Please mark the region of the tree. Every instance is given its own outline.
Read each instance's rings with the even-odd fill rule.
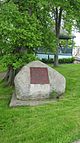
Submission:
[[[30,60],[34,59],[34,47],[36,48],[40,46],[41,46],[41,34],[42,36],[41,29],[40,31],[41,26],[35,16],[36,15],[32,15],[31,18],[27,12],[21,14],[18,10],[17,6],[12,2],[8,2],[10,3],[5,3],[5,4],[1,6],[0,13],[0,22],[1,20],[0,27],[0,48],[3,53],[3,59],[2,57],[3,62],[5,62],[8,67],[8,71],[6,77],[8,84],[12,84],[13,82],[14,76],[17,69],[19,68],[27,62],[32,61]],[[26,49],[26,53],[25,51]]]
[[[27,7],[30,8],[30,12],[31,12],[35,11],[34,12],[38,11],[40,12],[36,13],[39,20],[41,20],[41,24],[44,25],[44,29],[43,30],[45,34],[46,29],[47,28],[45,28],[47,24],[48,24],[48,25],[52,23],[53,24],[53,28],[52,29],[55,34],[56,38],[54,36],[54,43],[56,43],[55,49],[54,60],[54,65],[57,66],[58,64],[58,52],[59,40],[61,28],[65,29],[70,35],[72,30],[73,25],[77,24],[75,25],[79,26],[80,25],[79,22],[80,24],[79,20],[80,21],[78,16],[77,11],[79,12],[80,5],[80,1],[78,0],[72,0],[74,1],[68,0],[46,0],[48,1],[44,0],[39,0],[37,3],[37,0],[33,1],[34,0],[27,0],[27,4],[26,1],[26,0],[21,1],[17,0],[17,2],[21,10],[26,10]],[[43,43],[47,43],[47,39],[46,41],[45,38],[43,38]],[[44,34],[45,36],[43,37],[47,36]],[[49,42],[52,43],[52,41]],[[47,21],[48,20],[50,21]]]
[[[78,9],[79,11],[80,4],[79,0],[72,0],[74,1],[68,0],[53,0],[37,0],[27,0],[27,3],[26,0],[5,0],[4,2],[0,3],[0,48],[0,52],[2,55],[2,61],[7,65],[8,69],[5,79],[8,81],[8,84],[13,84],[13,81],[16,74],[19,69],[24,65],[34,59],[35,59],[35,54],[38,48],[43,47],[44,47],[45,51],[50,50],[53,52],[55,52],[54,61],[55,66],[58,65],[58,49],[60,32],[61,28],[64,28],[70,33],[72,29],[73,24],[78,23],[79,26],[79,18],[78,18],[76,9]]]
[[[48,1],[49,5],[50,16],[52,17],[54,25],[54,29],[56,36],[56,40],[57,38],[56,43],[56,50],[54,58],[54,65],[57,66],[58,64],[58,50],[59,40],[60,32],[61,28],[62,28],[68,31],[69,35],[71,33],[73,25],[75,25],[76,22],[76,26],[79,26],[79,22],[80,20],[78,16],[77,11],[80,13],[80,9],[79,11],[80,6],[80,2],[79,0],[75,0],[71,1],[72,0],[65,0],[67,1],[63,0],[55,0],[57,1],[53,0],[49,0],[51,1]]]
[[[31,61],[35,59],[35,53],[37,49],[38,48],[44,46],[44,45],[50,48],[51,48],[54,46],[54,42],[53,41],[54,35],[51,30],[51,26],[49,22],[49,25],[47,24],[48,20],[49,17],[48,16],[46,21],[42,23],[40,18],[38,18],[39,12],[41,11],[42,5],[38,11],[38,12],[34,10],[34,3],[27,3],[28,5],[26,8],[26,10],[21,8],[22,4],[18,6],[18,5],[11,1],[5,1],[0,7],[0,45],[0,50],[2,54],[2,62],[4,62],[8,68],[7,73],[5,79],[6,80],[8,84],[12,85],[16,74],[22,66]],[[49,39],[50,43],[46,41]],[[40,17],[43,16],[42,14]]]
[[[42,43],[41,47],[44,47],[45,50],[51,49],[49,50],[54,51],[55,45],[56,45],[55,43],[56,39],[55,37],[55,33],[53,33],[53,23],[52,18],[51,18],[49,13],[50,11],[49,12],[48,2],[45,0],[37,0],[39,1],[35,0],[27,0],[27,3],[26,0],[13,0],[13,1],[18,7],[20,12],[28,11],[29,15],[32,16],[30,15],[34,14],[38,20],[40,24],[41,26],[42,24],[41,32],[42,30]]]

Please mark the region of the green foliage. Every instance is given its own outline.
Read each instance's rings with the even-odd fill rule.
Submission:
[[[59,63],[62,64],[69,63],[73,63],[75,59],[73,57],[71,58],[67,58],[59,59]]]
[[[80,19],[78,15],[80,14],[80,9],[79,11],[80,7],[80,1],[79,0],[75,0],[71,1],[72,0],[65,0],[67,1],[63,0],[53,0],[51,1],[47,1],[50,2],[51,6],[50,4],[52,10],[51,11],[54,16],[54,21],[56,17],[56,15],[55,11],[57,7],[58,11],[58,16],[59,16],[60,10],[61,7],[62,9],[62,13],[61,17],[62,25],[60,25],[60,30],[61,28],[66,30],[68,33],[69,34],[71,34],[73,26],[76,26],[77,29]],[[59,17],[57,17],[57,21],[58,19]]]
[[[71,58],[67,58],[59,59],[59,63],[62,64],[69,63],[73,63],[75,59],[73,57]],[[54,63],[54,60],[52,59],[42,59],[41,61],[48,64]]]
[[[60,45],[63,47],[68,48],[72,48],[72,45],[75,45],[75,42],[71,39],[67,40],[69,41],[63,40],[61,38],[60,43]]]
[[[25,64],[25,63],[29,61],[27,58],[27,61],[24,61],[24,57],[23,55],[25,52],[32,57],[31,55],[35,53],[36,53],[37,49],[41,47],[42,48],[43,47],[46,52],[49,51],[56,53],[58,45],[58,40],[60,32],[61,27],[62,28],[67,30],[70,35],[71,33],[73,23],[74,24],[79,25],[79,19],[77,15],[77,10],[79,10],[80,4],[79,0],[77,0],[75,3],[75,0],[73,2],[70,0],[59,0],[53,1],[39,0],[27,0],[27,3],[26,0],[15,0],[7,1],[8,0],[4,1],[6,2],[0,3],[0,55],[2,55],[3,61],[7,64],[5,65],[12,64],[15,69],[18,65],[18,67]],[[62,20],[62,25],[61,23]]]
[[[11,1],[1,5],[0,10],[0,50],[2,54],[2,60],[7,66],[11,64],[12,64],[13,67],[16,68],[34,59],[33,56],[37,50],[38,47],[43,47],[47,50],[48,48],[52,50],[52,52],[55,46],[55,36],[53,32],[52,31],[52,24],[50,20],[51,20],[47,13],[42,13],[45,11],[45,7],[41,10],[43,4],[40,5],[40,1],[38,2],[33,2],[28,1],[28,3],[25,3],[25,1],[15,1],[17,2],[15,5],[15,3]],[[35,10],[34,6],[36,3],[36,6],[37,10]],[[26,54],[26,58],[24,58],[25,56],[25,52]],[[45,17],[47,19],[44,19],[44,15]],[[31,9],[31,14],[30,12]],[[38,9],[38,12],[35,11],[37,11]],[[26,6],[26,10],[25,8]]]
[[[25,65],[28,63],[37,59],[35,56],[36,55],[24,53],[19,59],[20,60],[15,60],[17,61],[13,62],[13,64],[12,64],[15,69],[16,69]]]
[[[27,12],[21,13],[19,11],[17,7],[14,3],[10,2],[8,4],[4,4],[1,8],[1,12],[0,19],[1,22],[0,27],[2,36],[0,35],[1,36],[1,40],[4,40],[1,42],[5,43],[5,42],[9,45],[10,43],[10,46],[23,46],[23,47],[27,46],[32,48],[33,46],[36,47],[41,45],[41,34],[42,34],[40,30],[40,26],[39,22],[36,18],[34,14],[30,17],[28,13]],[[6,14],[7,12],[7,16]]]
[[[4,56],[3,56],[2,60],[0,60],[2,64],[2,66],[8,67],[8,65],[12,65],[14,69],[15,69],[19,68],[32,61],[38,59],[34,56],[36,55],[31,54],[27,54],[26,52],[22,54],[16,54],[14,55],[10,54],[12,55],[8,54]]]

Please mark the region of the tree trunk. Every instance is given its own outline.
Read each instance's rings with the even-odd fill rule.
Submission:
[[[54,54],[54,66],[58,66],[58,54],[56,54],[58,53]]]
[[[56,51],[54,55],[54,66],[58,66],[59,62],[58,64],[58,51],[59,39],[57,37],[56,47]]]
[[[9,84],[7,85],[14,85],[14,83],[15,71],[11,65],[9,72],[9,75],[7,83]]]
[[[59,8],[56,7],[55,12],[55,29],[57,41],[56,46],[56,53],[54,55],[54,66],[58,66],[58,52],[59,38],[60,33],[61,21],[62,13],[63,9],[61,7]]]
[[[3,80],[6,81],[6,85],[8,85],[13,86],[14,84],[14,79],[17,72],[16,71],[18,70],[13,69],[13,67],[14,66],[10,65],[9,64],[7,72]]]

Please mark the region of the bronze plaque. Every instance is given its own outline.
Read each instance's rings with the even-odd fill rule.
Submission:
[[[30,83],[33,84],[49,84],[49,81],[48,72],[47,68],[37,67],[30,67]]]

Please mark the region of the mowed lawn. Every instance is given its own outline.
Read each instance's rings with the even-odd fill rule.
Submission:
[[[67,83],[66,91],[63,97],[60,99],[50,104],[43,105],[32,107],[27,106],[25,107],[21,107],[11,108],[9,107],[9,103],[11,98],[12,90],[13,92],[12,88],[6,87],[5,88],[4,84],[0,83],[0,143],[71,143],[76,140],[80,139],[80,66],[79,64],[73,65],[75,64],[64,64],[66,65],[61,65],[55,69],[64,75],[66,79]]]

